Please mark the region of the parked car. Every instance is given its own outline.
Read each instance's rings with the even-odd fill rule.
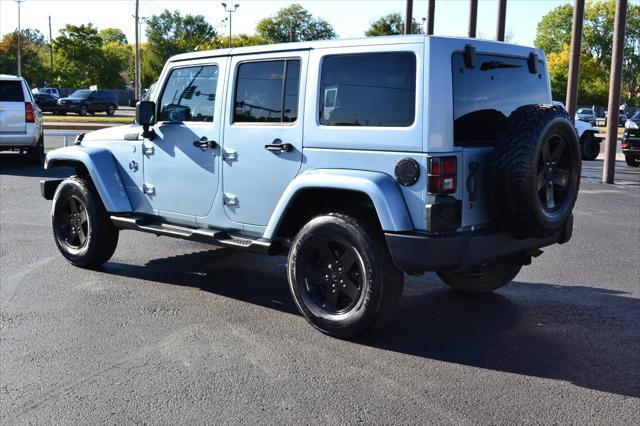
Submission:
[[[625,112],[625,110],[621,109],[619,110],[618,125],[619,127],[624,126],[628,118]],[[607,125],[608,120],[607,119],[608,115],[608,111],[605,111],[604,124],[605,128]]]
[[[43,112],[60,113],[66,112],[65,107],[58,104],[58,98],[51,94],[47,93],[37,93],[33,95],[35,101],[38,106]]]
[[[589,123],[581,120],[576,119],[574,123],[579,139],[582,159],[588,161],[592,161],[596,159],[600,153],[602,138],[596,136],[600,133],[600,129]],[[564,110],[565,106],[563,102],[557,101],[553,101],[553,105],[561,106]]]
[[[72,112],[84,116],[88,114],[94,114],[97,112],[104,112],[108,115],[113,115],[118,108],[118,99],[114,92],[107,90],[95,90],[81,89],[76,91],[67,97],[58,100],[59,105],[63,107],[66,112]]]
[[[58,88],[46,87],[42,88],[36,88],[32,90],[33,95],[40,94],[49,94],[54,96],[57,98],[61,97],[60,96],[60,92]]]
[[[28,163],[41,165],[44,158],[44,146],[42,116],[41,110],[37,106],[34,100],[28,84],[25,79],[19,76],[0,74],[0,151],[17,151],[25,155]]]
[[[578,120],[586,122],[592,125],[596,125],[596,117],[593,110],[589,108],[578,108],[576,112],[575,119],[576,120]]]
[[[433,270],[453,290],[474,294],[491,292],[509,283],[541,248],[570,240],[581,165],[577,133],[564,108],[552,105],[544,51],[535,48],[473,39],[411,35],[245,47],[229,50],[188,53],[170,58],[149,101],[138,102],[135,124],[88,133],[73,146],[48,152],[46,167],[74,166],[77,174],[69,179],[41,181],[42,196],[53,200],[52,221],[54,241],[64,257],[74,265],[90,268],[108,261],[116,249],[120,230],[128,229],[271,255],[287,255],[288,284],[298,309],[315,328],[333,336],[350,337],[386,323],[401,300],[405,272],[416,275]]]
[[[640,167],[640,109],[636,114],[626,121],[623,135],[621,143],[621,147],[627,164],[633,167]]]

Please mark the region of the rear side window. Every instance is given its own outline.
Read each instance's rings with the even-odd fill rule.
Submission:
[[[0,102],[24,102],[24,96],[21,83],[20,81],[0,81]]]
[[[161,98],[160,107],[160,121],[181,122],[212,122],[214,118],[214,110],[218,76],[218,69],[217,65],[201,66],[174,69],[170,75]]]
[[[300,68],[300,60],[294,59],[243,63],[239,65],[237,73],[235,97],[234,102],[234,123],[289,123],[297,121],[299,90]]]
[[[454,137],[455,145],[483,144],[492,144],[507,117],[518,107],[529,104],[547,104],[551,102],[544,62],[539,60],[536,73],[530,73],[526,58],[481,54],[476,55],[476,65],[473,69],[465,67],[463,53],[455,53],[452,58],[453,105],[454,117]]]
[[[378,53],[326,56],[322,63],[319,108],[319,120],[321,125],[330,126],[362,126],[407,127],[412,125],[415,119],[416,63],[415,54],[408,52]]]

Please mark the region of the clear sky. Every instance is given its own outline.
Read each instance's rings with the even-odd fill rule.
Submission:
[[[371,21],[380,16],[393,12],[404,13],[405,2],[401,0],[305,0],[301,1],[227,0],[228,4],[240,3],[238,10],[233,16],[233,32],[253,33],[257,22],[264,17],[274,14],[278,9],[292,3],[299,3],[313,14],[329,21],[333,26],[338,36],[344,38],[361,37]],[[53,37],[57,36],[58,30],[66,24],[79,24],[91,22],[99,28],[117,27],[123,30],[131,43],[134,39],[134,18],[135,0],[25,0],[22,4],[22,28],[38,28],[48,39],[48,16],[52,17]],[[555,7],[571,0],[508,0],[506,28],[513,36],[513,42],[528,45],[533,43],[537,24],[543,15]],[[140,0],[140,16],[149,16],[160,13],[163,9],[178,10],[183,14],[201,14],[224,34],[228,33],[227,23],[222,21],[227,16],[218,0]],[[468,0],[436,0],[435,34],[466,36],[468,22]],[[480,0],[478,11],[478,34],[486,38],[494,38],[495,32],[498,0]],[[13,0],[0,0],[0,35],[17,29],[17,3]],[[420,22],[427,13],[427,0],[414,0],[414,17]]]

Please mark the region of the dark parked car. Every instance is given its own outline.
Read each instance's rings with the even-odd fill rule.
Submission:
[[[594,113],[593,109],[587,108],[577,108],[575,119],[578,120],[584,121],[590,124],[595,125],[596,123],[596,117]]]
[[[638,111],[631,118],[626,121],[622,141],[622,150],[625,156],[626,163],[630,166],[635,167],[640,167],[640,111]]]
[[[67,97],[59,99],[58,104],[64,107],[65,112],[72,112],[81,115],[93,114],[97,112],[104,112],[108,115],[113,115],[118,107],[118,100],[116,95],[112,91],[106,90],[94,90],[82,89],[77,90]]]
[[[52,94],[39,92],[33,95],[36,103],[40,109],[44,112],[48,112],[57,113],[64,112],[65,108],[58,104],[58,98]]]

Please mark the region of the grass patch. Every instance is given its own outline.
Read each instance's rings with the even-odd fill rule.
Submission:
[[[133,123],[134,119],[133,117],[124,117],[102,116],[89,116],[67,115],[63,116],[59,115],[43,115],[43,122],[62,122],[85,123],[96,123],[119,124],[129,124]]]

